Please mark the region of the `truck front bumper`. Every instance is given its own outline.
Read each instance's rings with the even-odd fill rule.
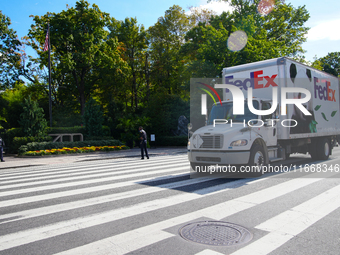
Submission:
[[[191,163],[215,164],[222,165],[236,165],[245,164],[249,163],[250,151],[204,151],[192,150],[188,150],[188,158]]]

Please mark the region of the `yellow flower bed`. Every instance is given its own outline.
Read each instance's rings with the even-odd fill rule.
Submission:
[[[32,156],[54,155],[59,154],[61,154],[82,153],[100,151],[111,151],[128,149],[130,148],[124,145],[123,145],[121,146],[96,146],[84,147],[80,147],[66,148],[66,147],[59,149],[44,150],[30,151],[24,153],[23,155]]]

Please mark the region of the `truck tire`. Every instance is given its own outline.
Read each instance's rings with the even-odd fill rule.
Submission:
[[[258,167],[257,171],[251,171],[248,173],[247,174],[246,172],[247,176],[255,177],[263,175],[262,174],[263,166],[266,166],[266,161],[267,163],[266,156],[265,152],[263,148],[263,147],[258,144],[256,144],[251,148],[249,162],[248,161],[248,166],[253,167],[251,166],[256,166]],[[256,168],[250,168],[253,170]]]
[[[329,139],[325,138],[324,138],[317,140],[315,144],[314,142],[314,147],[312,152],[311,153],[312,158],[318,160],[326,160],[328,159],[330,154],[331,154],[331,147]]]
[[[195,171],[197,165],[198,167],[198,165],[199,164],[195,163],[190,162],[191,169]]]

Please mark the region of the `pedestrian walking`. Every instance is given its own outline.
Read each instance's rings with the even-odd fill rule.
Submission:
[[[149,158],[149,157],[147,149],[147,135],[145,131],[144,131],[142,126],[140,126],[139,129],[140,134],[140,138],[141,142],[140,141],[141,153],[141,159],[144,159],[144,151],[147,158],[148,160]]]
[[[3,148],[5,145],[4,141],[0,136],[0,158],[1,162],[4,162],[3,155]]]

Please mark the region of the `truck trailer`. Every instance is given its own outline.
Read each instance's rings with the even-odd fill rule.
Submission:
[[[326,160],[330,156],[340,134],[339,89],[339,79],[329,74],[300,63],[286,57],[272,59],[222,69],[222,84],[215,84],[215,89],[223,89],[223,100],[212,107],[207,119],[206,125],[196,130],[189,139],[188,148],[188,157],[193,170],[198,166],[221,165],[242,165],[257,166],[260,171],[263,166],[275,161],[284,160],[294,153],[309,153],[313,159]]]

